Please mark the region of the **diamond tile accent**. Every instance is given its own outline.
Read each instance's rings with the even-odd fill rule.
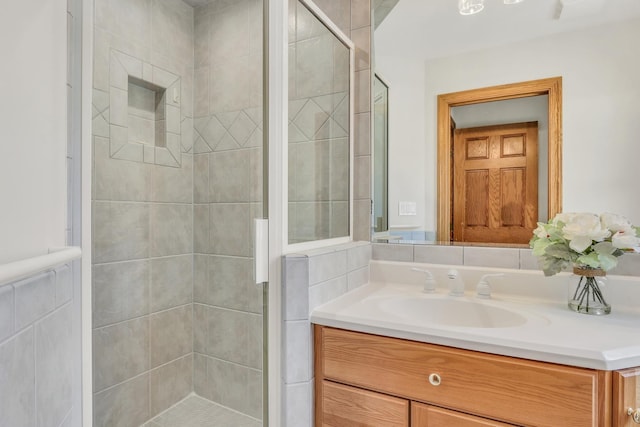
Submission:
[[[288,128],[288,137],[289,143],[303,142],[307,140],[307,139],[303,133],[299,130],[295,124],[290,122]]]
[[[247,140],[253,131],[256,127],[256,124],[248,117],[246,113],[240,112],[234,122],[229,129],[230,134],[240,146],[244,146]]]
[[[289,117],[290,122],[292,120],[298,115],[300,111],[307,101],[306,97],[305,99],[291,100],[289,101],[288,105],[289,109],[288,113]]]
[[[220,112],[216,113],[215,117],[217,118],[224,127],[225,129],[229,129],[235,121],[237,118],[240,112],[238,111],[233,111],[229,112]]]
[[[195,121],[195,129],[199,134],[207,145],[213,150],[218,144],[224,135],[225,133],[225,128],[215,116],[210,116],[212,117],[197,119]]]
[[[227,132],[228,133],[225,133],[218,145],[215,147],[214,151],[219,151],[232,150],[240,148],[239,144],[238,144],[232,136]]]
[[[248,116],[256,125],[261,126],[263,122],[263,109],[260,107],[256,107],[252,108],[249,108],[244,110],[244,111]]]
[[[293,122],[308,139],[312,139],[328,119],[329,115],[325,112],[312,100],[308,100],[306,104],[302,108],[299,114],[295,118]]]

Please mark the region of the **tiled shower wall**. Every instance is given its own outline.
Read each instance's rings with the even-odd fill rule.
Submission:
[[[71,265],[64,265],[57,268],[11,284],[0,286],[0,426],[35,426],[68,427],[74,425],[72,410],[76,370],[73,365],[74,357],[77,347],[73,340],[74,317],[73,286]]]
[[[94,426],[138,426],[184,397],[193,390],[193,158],[192,152],[193,130],[193,9],[179,0],[95,0],[93,124],[93,346]],[[129,115],[136,100],[127,85],[129,75],[148,82],[141,86],[167,88],[166,112],[166,146],[154,147],[152,141],[129,143],[137,128]]]
[[[197,394],[258,419],[262,419],[262,334],[262,289],[253,282],[253,264],[252,229],[253,219],[262,217],[262,101],[262,34],[263,0],[240,0],[232,2],[219,0],[195,9],[195,132],[194,155],[195,180],[194,185],[194,386]]]

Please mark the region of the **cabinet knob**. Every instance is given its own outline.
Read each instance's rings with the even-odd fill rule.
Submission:
[[[637,424],[640,424],[640,408],[634,410],[633,408],[628,408],[627,411],[627,415],[632,417],[633,421]]]
[[[428,378],[431,385],[435,386],[439,386],[441,383],[441,379],[440,375],[436,373],[431,373]]]

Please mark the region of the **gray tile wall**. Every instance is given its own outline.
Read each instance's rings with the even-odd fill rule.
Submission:
[[[495,247],[466,246],[426,245],[373,243],[372,258],[378,260],[414,262],[456,265],[462,265],[533,270],[541,270],[538,264],[537,258],[532,255],[532,250],[525,248]],[[618,259],[619,263],[609,274],[622,275],[640,276],[640,254],[631,253],[624,255]]]
[[[45,426],[58,427],[64,425],[72,425],[74,392],[78,371],[73,367],[74,353],[77,349],[74,340],[74,312],[71,265],[64,265],[57,268],[11,284],[0,287],[0,426]]]
[[[193,9],[179,0],[95,0],[93,106],[93,320],[94,426],[138,426],[188,395],[193,389],[193,110],[193,58],[194,20]],[[127,143],[127,115],[131,101],[126,94],[128,75],[165,87],[166,147]],[[136,134],[132,127],[129,137]]]
[[[262,154],[263,135],[262,62],[263,0],[244,0],[230,1],[218,0],[195,9],[195,29],[194,182],[194,364],[195,392],[201,396],[258,419],[262,419],[262,356],[263,352],[262,289],[253,282],[253,257],[252,236],[253,218],[262,217]]]
[[[356,242],[304,253],[288,255],[283,258],[283,378],[284,427],[311,427],[313,423],[313,382],[314,378],[313,361],[313,337],[309,314],[314,308],[364,284],[369,281],[369,262],[371,258],[371,244],[367,242]]]

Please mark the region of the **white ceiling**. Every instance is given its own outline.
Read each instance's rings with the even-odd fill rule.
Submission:
[[[475,15],[463,16],[458,13],[456,0],[400,0],[376,30],[375,41],[376,53],[380,55],[416,57],[420,52],[424,58],[436,58],[539,37],[550,34],[575,30],[606,23],[640,17],[640,0],[554,0],[525,0],[521,3],[512,5],[504,5],[502,0],[485,0],[485,10]],[[640,40],[631,40],[628,42],[640,47]]]

